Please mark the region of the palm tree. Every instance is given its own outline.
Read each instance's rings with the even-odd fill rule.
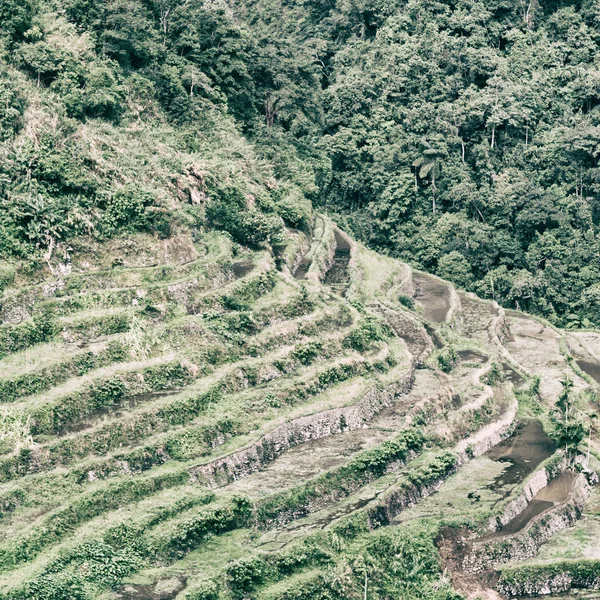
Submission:
[[[598,420],[599,416],[593,412],[588,415],[590,419],[588,434],[588,443],[586,463],[586,467],[589,467],[589,463],[591,447],[591,440],[594,422]]]
[[[418,168],[418,174],[421,179],[429,178],[431,182],[433,195],[433,203],[432,207],[434,216],[436,212],[436,195],[437,193],[436,180],[440,177],[442,169],[442,162],[446,155],[445,149],[435,148],[428,140],[421,140],[424,147],[423,154],[413,162],[413,167]]]

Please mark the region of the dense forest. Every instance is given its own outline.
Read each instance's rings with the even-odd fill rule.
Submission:
[[[569,328],[597,324],[600,307],[600,185],[598,163],[600,152],[598,50],[600,39],[600,7],[592,0],[566,2],[527,0],[392,1],[200,2],[185,0],[67,0],[63,2],[1,0],[2,74],[0,81],[2,139],[0,243],[8,278],[12,260],[46,256],[59,243],[85,232],[106,238],[122,227],[164,231],[172,225],[169,207],[177,184],[168,180],[184,153],[224,146],[213,141],[228,136],[241,146],[212,163],[236,163],[238,154],[251,153],[254,175],[240,167],[205,169],[209,214],[216,223],[256,242],[275,236],[282,218],[293,226],[307,226],[311,203],[328,211],[368,245],[450,279],[458,285],[508,306],[535,312]],[[139,144],[123,162],[102,138],[137,129]],[[264,179],[254,213],[238,215],[249,180]],[[156,161],[157,146],[146,133],[160,128],[171,151]],[[140,166],[153,163],[146,181],[131,167],[133,151]],[[157,173],[164,177],[164,188],[149,183]],[[270,176],[284,183],[268,189]],[[194,218],[187,209],[176,218]]]

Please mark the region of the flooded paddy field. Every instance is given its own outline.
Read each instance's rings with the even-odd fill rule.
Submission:
[[[332,264],[325,275],[324,282],[325,284],[334,288],[338,293],[343,294],[349,286],[350,281],[349,276],[348,266],[351,256],[351,250],[350,245],[346,238],[337,230],[335,230],[335,236],[336,246]]]
[[[553,442],[545,433],[540,423],[536,421],[530,421],[519,426],[514,434],[483,455],[467,463],[444,483],[437,493],[424,499],[417,505],[406,510],[396,518],[395,523],[399,524],[410,520],[427,517],[449,520],[467,515],[474,519],[485,515],[510,494],[512,490],[534,472],[540,463],[552,455],[555,449]]]
[[[426,320],[436,323],[441,323],[446,321],[451,308],[450,299],[450,289],[448,285],[436,278],[419,273],[413,273],[413,279],[416,289],[415,298],[423,307],[423,314]]]

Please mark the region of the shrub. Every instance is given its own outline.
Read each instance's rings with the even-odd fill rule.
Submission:
[[[152,194],[132,185],[127,185],[110,196],[103,217],[104,225],[110,230],[115,230],[121,228],[131,230],[141,230],[150,228],[150,223],[148,219],[147,210],[155,201]]]
[[[321,343],[313,341],[305,344],[301,344],[296,347],[292,353],[292,356],[302,364],[307,365],[314,361],[323,351],[323,347]]]
[[[206,216],[212,225],[231,234],[235,241],[242,244],[255,247],[266,241],[268,241],[281,229],[282,225],[280,218],[273,215],[265,215],[253,207],[249,207],[243,194],[235,188],[221,188],[209,202],[206,209]]]
[[[0,0],[0,22],[2,25],[0,29],[0,35],[7,38],[12,41],[22,38],[24,33],[31,27],[32,19],[35,13],[34,4],[33,0]]]
[[[17,87],[14,80],[9,79],[8,75],[4,73],[0,75],[0,141],[11,137],[20,130],[23,124],[23,115],[27,102],[25,97]]]
[[[412,297],[402,294],[398,295],[398,300],[400,304],[412,310],[415,306],[415,301]]]
[[[33,43],[21,45],[19,51],[20,59],[23,66],[29,71],[31,75],[37,78],[38,85],[49,85],[58,77],[72,57],[61,48],[42,40]]]
[[[11,286],[14,282],[16,271],[14,267],[8,263],[0,262],[0,293],[7,287]]]
[[[219,596],[219,589],[216,583],[211,581],[203,582],[197,587],[192,590],[187,592],[185,596],[186,600],[218,600]]]
[[[267,566],[264,561],[257,557],[252,557],[239,560],[230,565],[227,569],[227,582],[235,597],[242,598],[258,584],[263,582],[268,571]]]
[[[361,352],[368,350],[374,342],[386,339],[387,333],[381,323],[371,316],[366,316],[354,330],[345,338],[344,343],[345,346]]]
[[[500,367],[497,362],[493,362],[490,369],[485,378],[485,383],[488,385],[493,386],[500,381],[501,381],[503,376]]]
[[[296,189],[284,194],[276,203],[277,211],[287,225],[306,231],[309,231],[312,214],[312,208],[311,203]]]
[[[440,351],[436,359],[439,367],[444,373],[449,373],[453,369],[457,362],[458,358],[457,354],[455,350],[452,346],[448,346]]]
[[[125,100],[125,88],[120,83],[114,71],[109,62],[105,63],[94,61],[90,65],[62,73],[53,84],[52,88],[62,96],[69,116],[81,119],[86,117],[103,118],[113,121],[117,121],[121,114]]]
[[[62,572],[57,573],[48,573],[35,579],[27,584],[20,598],[30,600],[88,600],[92,597],[87,593],[84,581],[80,573]]]

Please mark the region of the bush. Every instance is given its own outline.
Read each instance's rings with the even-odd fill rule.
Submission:
[[[305,231],[309,231],[312,214],[312,206],[310,202],[302,196],[298,190],[294,190],[285,194],[281,199],[277,201],[277,211],[287,225]]]
[[[79,573],[61,572],[59,573],[49,573],[39,577],[27,584],[21,598],[29,600],[88,600],[92,597],[87,593],[83,579]]]
[[[73,58],[62,49],[45,41],[41,40],[34,43],[20,45],[19,51],[20,59],[22,64],[29,73],[37,79],[38,85],[49,85],[56,80],[59,75],[67,65]]]
[[[10,80],[8,75],[4,73],[0,75],[0,140],[4,140],[11,137],[20,130],[23,124],[23,114],[27,104],[26,99],[16,85],[14,79]]]
[[[132,185],[127,185],[110,196],[103,217],[104,224],[110,230],[115,230],[121,228],[134,231],[139,230],[148,229],[150,225],[147,214],[147,208],[154,204],[154,199],[152,194]]]
[[[12,285],[14,282],[16,271],[14,267],[8,263],[0,262],[0,293],[6,288]]]
[[[235,241],[242,244],[255,247],[269,240],[281,229],[282,225],[280,218],[273,215],[265,215],[254,208],[248,206],[246,199],[240,191],[235,188],[218,189],[216,194],[209,202],[206,209],[206,215],[209,221],[214,227],[224,230],[231,234]]]
[[[86,117],[97,118],[103,118],[113,121],[117,121],[121,114],[125,100],[125,88],[120,83],[113,68],[107,63],[92,62],[88,67],[66,72],[57,78],[52,87],[62,96],[69,116],[81,119]]]
[[[359,326],[352,331],[344,340],[344,345],[360,352],[363,352],[369,349],[375,341],[380,341],[386,339],[387,333],[382,324],[371,316],[368,316],[361,320]]]
[[[35,13],[34,4],[32,0],[0,0],[0,22],[2,25],[0,29],[0,35],[7,38],[11,41],[17,40],[22,38],[24,33],[31,27],[32,19]]]
[[[440,351],[436,359],[439,367],[444,373],[448,373],[452,371],[457,362],[458,358],[457,354],[455,350],[452,346],[448,346]]]
[[[207,582],[203,582],[197,587],[192,590],[187,592],[185,596],[186,600],[218,600],[219,596],[219,590],[217,584],[214,582],[211,581]]]
[[[297,346],[292,353],[292,356],[302,364],[307,365],[314,361],[323,351],[323,347],[321,343],[313,341]]]
[[[267,570],[264,561],[257,557],[238,560],[227,568],[227,576],[228,584],[234,596],[240,598],[244,596],[258,584],[263,583]]]
[[[402,294],[400,294],[398,298],[399,303],[404,306],[412,310],[415,306],[415,301],[412,297]]]
[[[485,383],[488,385],[493,386],[503,379],[503,375],[500,367],[497,362],[493,362],[490,369],[485,378]]]

